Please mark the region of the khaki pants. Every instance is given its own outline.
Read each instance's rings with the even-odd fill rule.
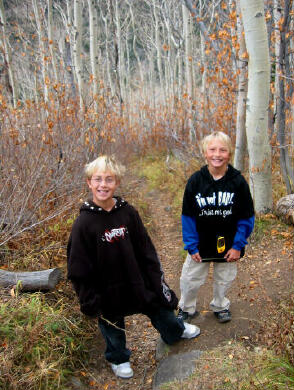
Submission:
[[[179,307],[184,311],[193,314],[196,310],[197,299],[196,298],[198,290],[205,282],[210,266],[210,262],[206,262],[198,263],[193,260],[189,254],[188,254],[184,263],[180,280],[181,298],[180,297]],[[210,303],[210,309],[215,312],[217,312],[225,309],[229,309],[230,303],[229,299],[225,297],[225,295],[237,275],[237,266],[236,262],[226,263],[218,263],[216,262],[212,264],[214,268],[213,273],[213,299]]]

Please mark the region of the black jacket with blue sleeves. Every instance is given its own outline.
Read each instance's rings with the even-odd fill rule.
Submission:
[[[226,173],[220,180],[214,180],[210,174],[207,165],[192,175],[187,183],[184,194],[182,210],[182,222],[183,240],[185,244],[185,248],[191,255],[199,251],[202,258],[220,258],[224,256],[228,249],[233,248],[241,251],[242,256],[244,253],[244,248],[247,243],[247,239],[251,233],[254,225],[254,209],[253,202],[248,184],[245,179],[238,170],[229,165]],[[224,237],[226,249],[223,253],[217,253],[217,241],[218,237]]]

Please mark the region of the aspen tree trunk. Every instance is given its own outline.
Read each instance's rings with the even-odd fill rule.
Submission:
[[[134,55],[136,59],[139,71],[140,79],[140,89],[141,87],[143,92],[141,97],[143,100],[143,104],[145,107],[146,101],[146,90],[145,86],[144,77],[142,66],[142,63],[139,55],[137,51],[137,39],[135,26],[133,9],[130,3],[128,3],[129,5],[129,9],[131,17],[131,21],[133,32],[132,47]],[[142,119],[144,117],[144,113],[141,109],[139,112]]]
[[[124,64],[123,60],[122,39],[121,27],[120,14],[120,9],[118,3],[119,0],[114,0],[115,2],[115,24],[117,51],[117,76],[120,88],[121,103],[125,100],[125,93],[124,74]]]
[[[113,33],[112,39],[114,47],[114,69],[116,88],[116,94],[118,98],[120,106],[120,116],[123,112],[123,104],[122,89],[120,75],[120,65],[121,57],[120,59],[121,44],[120,25],[118,20],[117,22],[118,11],[117,4],[117,0],[109,0],[109,9],[111,18]],[[115,8],[113,5],[113,1],[115,1]]]
[[[279,143],[280,155],[280,162],[281,170],[287,190],[288,195],[294,191],[294,179],[293,169],[290,165],[290,162],[288,152],[288,148],[286,145],[286,118],[285,89],[285,73],[286,51],[286,33],[289,26],[290,0],[284,0],[284,9],[283,22],[281,26],[280,37],[279,51],[277,60],[277,64],[278,70],[276,73],[279,95],[277,101],[276,118],[277,138]]]
[[[6,29],[6,20],[3,2],[3,0],[0,0],[0,16],[2,27],[3,41],[3,45],[5,53],[4,52],[5,61],[7,66],[9,81],[12,93],[13,108],[17,108],[18,92],[17,84],[16,82],[14,72],[12,65],[12,59],[11,52],[8,40]]]
[[[98,56],[97,33],[98,29],[97,24],[97,7],[96,0],[88,0],[89,16],[89,22],[90,44],[90,57],[92,76],[93,95],[95,104],[95,109],[97,113],[97,106],[98,84]]]
[[[207,112],[208,104],[208,94],[206,90],[207,72],[206,60],[205,51],[205,40],[203,35],[201,31],[200,34],[200,43],[201,61],[201,65],[203,69],[201,81],[201,89],[202,109],[202,122],[200,128],[201,128],[200,133],[200,138],[204,137],[203,136],[203,128],[205,127],[206,121],[208,118]]]
[[[192,118],[192,109],[193,91],[192,62],[191,43],[190,28],[189,24],[190,14],[189,10],[187,9],[185,5],[182,5],[183,23],[183,34],[185,45],[185,85],[187,93],[187,111],[188,115],[187,115],[189,138],[192,143],[195,138],[195,131],[193,127]]]
[[[248,79],[247,109],[246,114],[246,129],[249,155],[250,183],[255,203],[255,208],[258,213],[266,213],[272,209],[272,187],[271,164],[271,153],[268,135],[268,116],[270,73],[269,51],[268,42],[264,12],[264,4],[262,0],[240,0],[241,9],[245,35],[245,40],[249,56]]]
[[[165,92],[164,85],[164,81],[162,63],[161,44],[160,40],[159,23],[157,8],[156,0],[153,0],[153,11],[155,23],[154,30],[155,37],[156,55],[156,59],[157,67],[159,78],[159,90]],[[164,95],[164,100],[166,100],[165,97]]]
[[[237,21],[237,33],[239,45],[239,51],[237,55],[237,68],[239,72],[238,79],[238,90],[237,107],[236,130],[236,140],[234,160],[234,167],[240,171],[244,171],[246,150],[247,150],[246,133],[246,108],[247,86],[247,68],[248,64],[246,56],[246,48],[244,36],[244,31],[241,17],[240,4],[239,0],[236,1]]]
[[[85,102],[84,99],[84,80],[82,72],[83,72],[82,49],[82,0],[74,0],[74,28],[73,51],[74,63],[75,69],[75,73],[77,81],[79,93],[80,103],[80,107],[83,111]]]
[[[115,95],[115,87],[113,83],[113,79],[111,69],[111,62],[109,56],[109,51],[110,51],[108,42],[110,42],[110,37],[108,23],[107,15],[104,17],[101,11],[101,16],[103,20],[105,29],[105,41],[106,41],[105,45],[106,65],[106,72],[109,85],[111,92],[111,97],[114,97]]]
[[[281,11],[280,0],[274,0],[273,16],[274,18],[274,35],[275,43],[274,47],[275,51],[275,81],[274,104],[274,118],[276,118],[277,112],[278,103],[280,98],[279,83],[280,78],[279,75],[281,72],[281,68],[279,60],[280,50],[280,42],[281,38],[280,35],[279,24],[278,23],[281,17]],[[275,121],[274,126],[274,131],[277,135],[278,129],[278,123],[279,122]]]
[[[189,24],[189,20],[190,14],[187,8],[183,4],[182,8],[183,12],[183,33],[185,44],[185,71],[186,90],[189,96],[189,98],[192,98],[193,85],[192,70],[192,61],[191,44],[191,40]]]
[[[64,29],[64,34],[65,32],[64,38],[59,40],[59,46],[63,61],[63,66],[64,76],[69,86],[73,96],[76,96],[76,87],[74,69],[73,62],[73,52],[72,27],[72,9],[73,9],[72,5],[71,0],[66,0],[66,11],[56,3],[55,4],[56,9],[58,10],[62,20]]]
[[[294,166],[294,95],[293,86],[290,90],[289,97],[291,106],[290,111],[290,119],[291,117],[290,126],[290,163],[293,168]],[[293,64],[294,60],[294,39],[291,39],[289,43],[289,57],[288,62]],[[294,22],[293,17],[290,21],[290,24],[289,31],[293,31],[294,29]],[[290,64],[286,67],[289,68],[289,74],[291,74],[290,71]],[[292,5],[292,10],[293,8],[293,3]],[[293,71],[293,66],[292,69]]]
[[[50,81],[47,74],[46,50],[44,42],[45,42],[45,38],[43,33],[43,29],[40,17],[39,10],[39,5],[37,1],[38,0],[32,0],[32,4],[34,12],[36,22],[37,26],[37,31],[39,39],[39,43],[40,53],[42,68],[43,88],[44,94],[44,100],[47,104],[48,100],[48,94],[49,96],[48,87]]]
[[[178,98],[181,102],[182,99],[183,89],[183,62],[182,57],[181,48],[179,48],[177,58],[178,75],[177,80],[177,92]]]
[[[163,18],[165,26],[167,31],[165,34],[167,36],[167,40],[168,44],[166,50],[167,51],[166,58],[166,69],[167,67],[166,76],[166,87],[168,99],[168,106],[170,114],[173,115],[174,113],[174,109],[175,99],[174,101],[175,93],[176,63],[176,50],[178,47],[173,37],[171,25],[171,18],[169,14],[169,10],[166,6],[163,14]],[[165,15],[168,14],[168,17]]]
[[[56,82],[58,81],[57,69],[54,48],[53,29],[53,14],[52,10],[53,10],[52,0],[48,0],[48,40],[51,58],[52,65],[54,77]]]

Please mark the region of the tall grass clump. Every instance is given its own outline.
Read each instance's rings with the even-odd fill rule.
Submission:
[[[140,162],[138,170],[139,175],[147,179],[150,190],[159,190],[165,193],[167,201],[172,208],[173,214],[176,218],[179,218],[181,211],[182,200],[185,186],[188,179],[191,174],[201,166],[198,160],[191,160],[187,155],[187,161],[183,161],[170,154],[154,154],[143,157]]]
[[[0,388],[7,390],[47,390],[64,389],[68,379],[77,369],[81,368],[81,362],[86,359],[87,353],[86,343],[93,333],[93,329],[89,329],[90,325],[86,323],[82,316],[71,307],[63,298],[49,304],[46,300],[45,295],[38,293],[29,295],[24,294],[1,305],[0,310],[1,321],[0,326],[1,353],[0,358]]]

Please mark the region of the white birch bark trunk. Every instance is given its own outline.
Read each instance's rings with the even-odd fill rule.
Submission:
[[[45,42],[42,25],[39,12],[39,6],[37,2],[37,0],[32,0],[32,4],[34,12],[37,28],[37,32],[39,40],[39,44],[41,63],[42,70],[43,86],[44,100],[47,104],[49,94],[48,87],[49,81],[47,73],[46,51],[45,45],[44,42]]]
[[[83,69],[82,54],[82,0],[74,0],[74,31],[73,48],[73,52],[75,71],[78,86],[80,102],[80,107],[83,111],[85,102],[84,101],[84,81],[82,73]]]
[[[120,91],[120,99],[122,103],[125,99],[125,94],[124,73],[124,66],[123,59],[122,40],[121,24],[120,15],[120,10],[118,2],[118,0],[115,0],[115,18],[116,32],[117,52],[118,56],[117,69],[117,75]]]
[[[3,45],[5,53],[4,53],[6,64],[7,64],[9,80],[12,92],[12,96],[13,106],[15,108],[17,107],[18,93],[17,83],[16,82],[14,72],[12,65],[12,59],[11,52],[7,36],[6,29],[6,18],[4,9],[3,0],[0,0],[0,16],[2,25],[3,41]]]
[[[189,96],[189,98],[192,98],[192,88],[193,84],[192,75],[192,61],[191,44],[191,40],[189,24],[190,13],[186,7],[185,5],[182,6],[183,14],[183,33],[185,45],[185,72],[186,90]]]
[[[142,63],[139,55],[137,51],[137,39],[135,26],[134,15],[132,7],[132,6],[129,2],[129,7],[133,32],[132,47],[134,55],[136,59],[139,71],[140,79],[140,88],[142,88],[143,93],[141,97],[144,107],[146,103],[146,86],[144,80],[144,76],[142,67]],[[140,115],[142,115],[142,111],[140,109]]]
[[[53,7],[52,0],[48,0],[48,39],[49,47],[51,58],[52,65],[54,77],[56,82],[58,81],[58,78],[56,61],[54,49],[53,27],[53,11],[52,13]]]
[[[281,8],[280,1],[278,0],[274,0],[273,16],[274,18],[274,37],[275,41],[274,45],[275,53],[275,80],[274,103],[274,117],[278,116],[277,115],[277,111],[280,97],[280,90],[279,86],[280,80],[281,68],[279,60],[280,50],[280,38],[281,40],[280,33],[279,25],[278,23],[281,17]],[[274,130],[277,135],[278,132],[278,121],[275,121],[274,126]]]
[[[183,90],[183,64],[181,48],[178,50],[177,63],[178,68],[177,87],[177,94],[178,98],[181,102],[182,98]]]
[[[189,21],[190,17],[190,13],[186,6],[182,4],[183,24],[183,34],[185,45],[185,62],[184,60],[185,66],[185,87],[187,94],[187,125],[189,133],[190,142],[193,142],[195,138],[195,132],[193,127],[192,118],[192,108],[193,92],[192,61],[191,44],[190,27],[190,23]]]
[[[97,106],[98,84],[98,56],[97,33],[98,29],[97,24],[97,7],[96,0],[88,0],[89,18],[89,22],[90,44],[90,57],[92,77],[93,94],[95,106],[97,112]]]
[[[111,97],[115,96],[115,87],[113,81],[113,79],[111,69],[111,62],[109,56],[109,47],[108,42],[110,42],[110,38],[108,22],[107,16],[106,14],[105,18],[101,12],[101,16],[102,18],[104,23],[105,33],[105,38],[106,44],[105,42],[106,62],[106,72],[110,90],[111,92]]]
[[[247,68],[248,64],[246,56],[246,48],[244,36],[244,31],[240,11],[241,13],[239,0],[236,1],[237,19],[237,32],[239,47],[239,51],[237,55],[237,68],[239,72],[238,79],[238,90],[237,107],[236,130],[236,139],[234,159],[234,167],[240,171],[244,171],[245,159],[247,142],[246,141],[246,112],[247,82]]]
[[[246,114],[246,129],[249,155],[250,183],[255,203],[255,208],[258,213],[265,213],[272,210],[272,187],[271,164],[271,153],[268,134],[268,116],[270,73],[269,51],[268,42],[264,12],[264,2],[261,0],[240,0],[241,9],[245,35],[245,40],[249,56],[248,79],[247,109]]]
[[[165,92],[164,86],[163,75],[162,63],[161,46],[159,28],[159,20],[158,16],[156,0],[153,0],[153,11],[155,23],[154,30],[155,37],[156,57],[157,68],[159,77],[159,91],[161,91]],[[164,99],[165,101],[165,96]]]

